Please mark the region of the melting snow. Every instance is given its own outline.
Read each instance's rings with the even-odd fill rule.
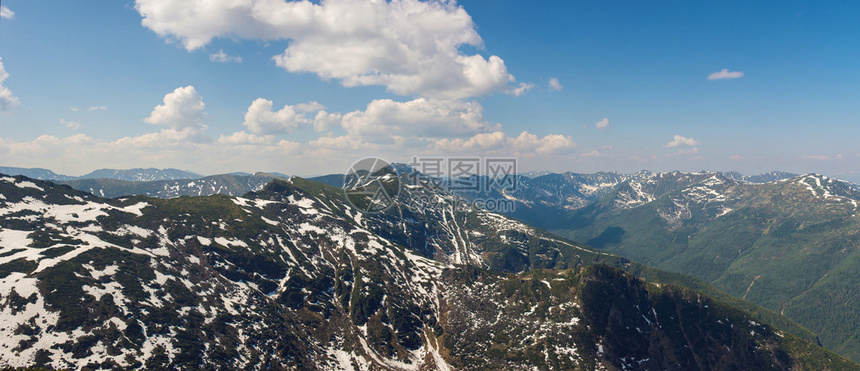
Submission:
[[[14,184],[18,187],[23,189],[24,188],[32,188],[44,192],[44,189],[38,186],[34,183],[29,181],[21,181],[23,182],[16,183]]]

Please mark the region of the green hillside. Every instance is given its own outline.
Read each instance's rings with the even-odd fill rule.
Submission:
[[[855,359],[860,359],[860,292],[855,288],[860,287],[860,226],[854,192],[843,184],[824,177],[806,176],[787,181],[764,184],[728,184],[708,198],[693,197],[690,190],[713,189],[701,185],[672,190],[641,206],[625,209],[612,207],[619,194],[614,193],[586,208],[568,214],[553,232],[661,269],[685,273],[703,280],[736,297],[745,299],[785,315],[819,335],[823,345]]]

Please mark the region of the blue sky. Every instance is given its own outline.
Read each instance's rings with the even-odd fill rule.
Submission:
[[[848,179],[860,179],[860,71],[860,2],[817,2],[553,1],[370,2],[343,0],[302,3],[271,0],[226,1],[201,7],[194,1],[156,0],[118,1],[46,1],[4,0],[0,36],[0,165],[44,168],[75,175],[101,168],[174,167],[208,174],[232,171],[273,171],[304,175],[343,171],[354,159],[375,155],[399,162],[420,156],[517,156],[523,169],[563,171],[714,170],[819,172]]]

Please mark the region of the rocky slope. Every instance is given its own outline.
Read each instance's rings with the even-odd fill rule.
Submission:
[[[857,321],[860,296],[854,289],[860,281],[852,272],[860,271],[860,216],[860,194],[850,184],[817,174],[809,174],[767,183],[740,182],[721,175],[670,174],[668,177],[626,182],[597,202],[556,219],[552,225],[541,225],[565,237],[613,252],[658,268],[689,274],[709,282],[731,294],[785,314],[820,335],[823,345],[860,360],[860,325]]]
[[[0,335],[0,365],[66,368],[395,369],[718,369],[857,369],[855,365],[743,312],[690,290],[654,280],[649,284],[617,268],[644,269],[623,259],[561,240],[499,215],[477,211],[364,215],[346,202],[340,190],[300,179],[273,182],[259,192],[239,197],[218,196],[168,199],[137,197],[104,199],[60,185],[25,178],[4,176],[0,178]],[[530,269],[520,274],[478,269],[494,266],[502,270]],[[497,260],[493,256],[524,257],[524,262]]]

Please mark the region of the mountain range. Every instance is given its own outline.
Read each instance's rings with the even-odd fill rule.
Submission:
[[[522,181],[516,193],[495,192],[495,197],[515,199],[518,207],[510,215],[563,237],[618,254],[653,267],[691,275],[712,284],[728,293],[782,313],[818,334],[824,345],[856,360],[860,358],[860,294],[855,290],[860,284],[860,219],[857,214],[860,195],[855,184],[816,174],[797,175],[777,172],[748,178],[729,173],[702,172],[694,173],[673,172],[659,173],[644,172],[625,176],[596,174],[592,179],[555,174]]]
[[[34,179],[54,181],[67,181],[79,179],[110,179],[134,182],[145,182],[171,180],[186,179],[195,179],[202,178],[203,176],[192,172],[175,169],[157,169],[153,168],[143,169],[142,168],[118,170],[114,169],[100,169],[79,177],[58,174],[48,169],[30,168],[4,167],[0,166],[0,174],[13,175],[22,175]]]
[[[420,370],[433,369],[659,369],[674,370],[747,369],[860,369],[857,365],[807,341],[816,337],[775,312],[752,305],[687,276],[649,268],[616,255],[577,244],[505,216],[479,209],[462,210],[449,206],[456,196],[437,189],[429,192],[440,202],[431,208],[408,208],[420,191],[408,188],[397,196],[397,207],[371,215],[354,206],[341,189],[299,178],[274,179],[258,191],[239,196],[159,198],[134,196],[107,199],[59,184],[22,177],[0,176],[0,339],[2,365],[63,368],[174,369],[212,368],[341,370],[364,369]]]
[[[272,180],[276,178],[288,179],[288,176],[263,173],[247,174],[228,174],[203,177],[192,179],[176,179],[141,182],[107,178],[81,179],[61,181],[60,183],[67,184],[73,188],[104,197],[110,198],[134,195],[139,195],[162,198],[172,198],[184,196],[206,196],[220,194],[234,196],[240,196],[246,193],[260,190]]]

